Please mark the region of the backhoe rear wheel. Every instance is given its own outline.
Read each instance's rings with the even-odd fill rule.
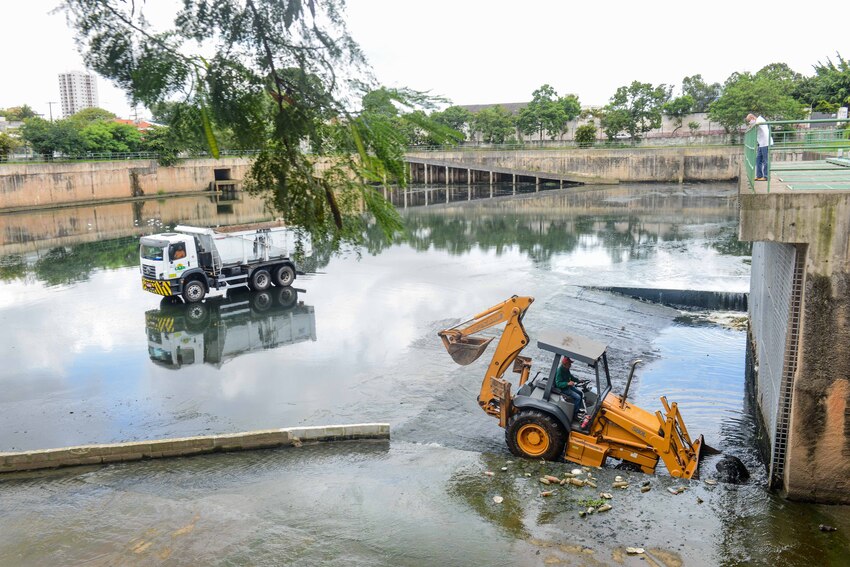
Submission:
[[[525,410],[519,412],[510,418],[505,432],[506,442],[511,452],[519,457],[550,460],[551,461],[558,460],[562,457],[567,436],[560,424],[551,415],[535,410]]]

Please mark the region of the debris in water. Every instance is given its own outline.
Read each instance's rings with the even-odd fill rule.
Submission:
[[[646,486],[642,486],[639,490],[643,493],[647,492],[651,490],[651,486],[647,485]]]
[[[611,505],[606,503],[602,505],[597,508],[597,512],[605,512],[612,509]]]
[[[644,552],[646,551],[642,548],[636,547],[626,547],[626,553],[630,555],[638,555],[646,553]]]
[[[586,511],[583,510],[579,512],[579,516],[583,518],[586,516]]]
[[[577,469],[573,469],[569,472],[574,476],[578,476],[581,475],[582,471],[581,469],[575,468]]]
[[[293,437],[291,443],[292,446],[297,448],[302,447],[303,444],[302,444],[301,440],[297,437]]]
[[[502,496],[497,495],[493,497],[493,502],[497,504],[501,504],[503,501],[504,500]]]
[[[600,492],[600,497],[604,499],[612,499],[613,497],[614,496],[610,493],[602,492],[601,494]]]
[[[678,486],[680,487],[668,487],[668,492],[672,493],[670,494],[676,495],[680,494],[686,490],[686,487],[682,486]]]
[[[554,491],[550,491],[544,491],[540,493],[540,496],[543,497],[548,497],[553,495],[554,493]]]
[[[585,485],[593,488],[597,488],[597,484],[594,482],[590,480],[586,480],[585,483]]]
[[[491,477],[495,475],[495,473],[491,471],[486,471],[485,470],[484,475],[488,476],[492,476]]]
[[[559,484],[562,486],[566,484],[568,481],[569,480],[565,478],[565,479],[560,480]]]
[[[713,486],[717,485],[717,481],[713,479],[707,479],[704,481],[706,485]]]
[[[526,472],[524,476],[527,477],[531,477],[532,475],[531,473],[527,472]]]
[[[545,475],[544,478],[546,478],[551,483],[559,483],[560,481],[560,479],[558,477],[550,475]]]
[[[585,485],[585,482],[580,479],[572,478],[568,481],[572,484],[576,486],[581,487]]]
[[[616,476],[615,477],[615,482],[623,482],[624,480],[624,478],[622,476],[618,475]]]
[[[627,489],[629,485],[627,482],[621,481],[617,481],[611,484],[613,488]]]
[[[677,489],[672,487],[668,487],[667,490],[669,492],[674,495],[678,495],[679,493]]]
[[[594,507],[588,507],[586,511],[587,514],[589,515],[594,513],[595,509]]]
[[[837,531],[837,528],[835,527],[823,524],[820,524],[819,527],[820,531],[827,532],[832,532]]]
[[[698,504],[704,503],[703,502],[703,500],[699,497],[697,497],[696,500]]]
[[[640,485],[643,487],[647,487],[651,486],[651,485],[650,481],[645,481]]]
[[[501,466],[501,471],[506,471],[508,470],[507,466],[503,466],[502,468]]]
[[[539,480],[539,482],[545,485],[548,485],[552,483],[547,479],[549,478],[541,477]]]

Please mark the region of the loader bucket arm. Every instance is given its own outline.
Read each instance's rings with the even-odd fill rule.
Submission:
[[[445,348],[454,361],[461,365],[467,365],[478,359],[495,337],[485,338],[472,336],[480,332],[502,323],[507,323],[500,337],[494,354],[483,379],[478,400],[479,404],[488,414],[503,418],[505,406],[510,403],[509,388],[505,389],[499,382],[506,371],[529,342],[528,337],[522,324],[522,318],[534,299],[530,297],[513,296],[507,300],[492,307],[453,327],[438,332]],[[494,390],[492,380],[496,380],[497,384]]]

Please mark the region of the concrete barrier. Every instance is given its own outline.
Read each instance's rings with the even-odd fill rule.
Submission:
[[[320,442],[365,439],[390,439],[390,425],[383,423],[359,424],[286,428],[254,431],[230,434],[122,443],[89,445],[20,452],[0,452],[0,473],[26,471],[84,465],[104,464],[149,459],[186,456],[218,452],[226,452],[290,446],[303,442]]]

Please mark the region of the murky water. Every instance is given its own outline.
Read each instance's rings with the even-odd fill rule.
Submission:
[[[717,315],[682,318],[678,310],[589,288],[621,286],[741,292],[748,290],[748,246],[737,241],[734,185],[657,186],[640,185],[533,192],[533,186],[496,197],[452,189],[449,205],[435,188],[427,204],[405,210],[409,233],[390,243],[373,234],[363,249],[320,260],[316,273],[298,277],[298,295],[238,293],[197,310],[161,305],[158,297],[141,291],[136,256],[136,235],[180,222],[207,226],[265,219],[261,204],[249,199],[224,204],[198,197],[0,217],[0,317],[4,366],[0,372],[0,451],[334,422],[387,421],[392,424],[392,443],[349,444],[141,463],[0,478],[0,564],[198,564],[501,565],[642,563],[620,555],[625,544],[646,547],[660,564],[806,564],[811,558],[837,565],[847,556],[850,518],[846,508],[790,504],[763,490],[764,474],[753,439],[757,432],[743,395],[744,333],[712,322]],[[703,433],[711,444],[742,458],[754,474],[748,485],[707,487],[694,481],[683,495],[671,496],[663,488],[679,484],[661,472],[647,495],[632,490],[616,495],[612,512],[579,521],[580,502],[597,497],[590,489],[562,489],[553,498],[540,499],[536,476],[571,469],[572,465],[517,462],[505,450],[502,430],[477,407],[476,397],[486,362],[456,367],[439,344],[435,332],[516,293],[537,298],[524,321],[532,339],[544,327],[558,327],[608,342],[616,387],[622,387],[628,360],[644,358],[630,397],[646,409],[659,409],[662,393],[677,401],[692,433]],[[526,350],[538,369],[549,363],[534,343]],[[596,474],[604,484],[620,472],[606,468]],[[819,522],[839,527],[835,534],[817,531]],[[506,501],[497,507],[491,500],[497,491]]]

